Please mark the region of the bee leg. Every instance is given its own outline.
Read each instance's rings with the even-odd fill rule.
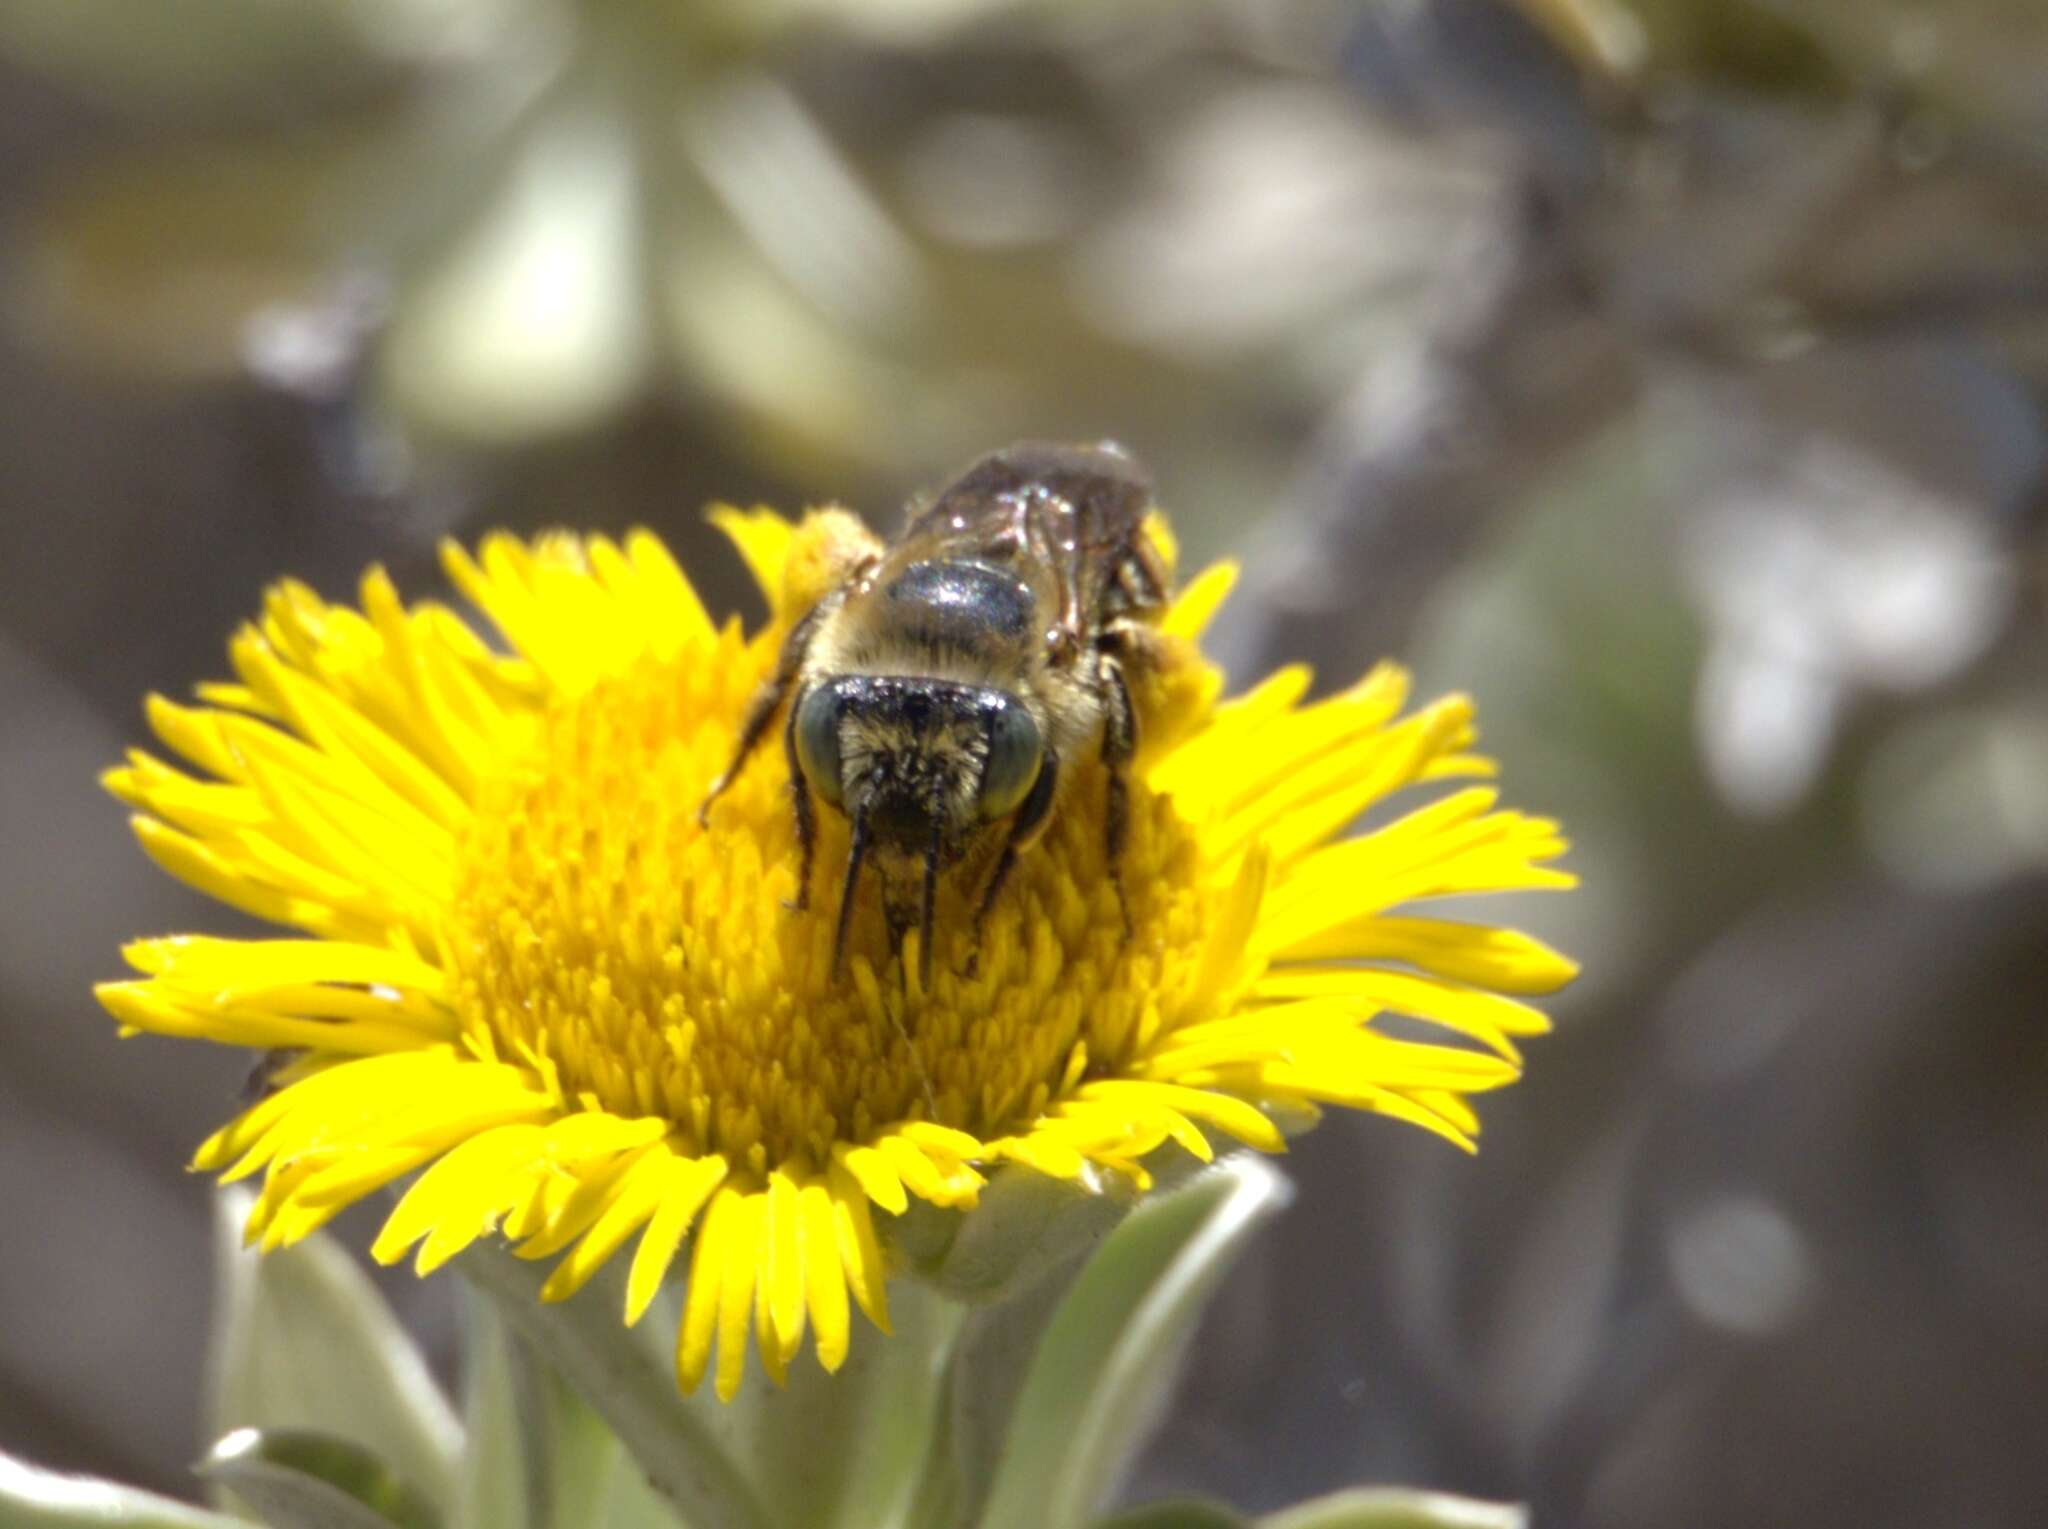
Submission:
[[[793,676],[776,675],[757,692],[743,721],[735,750],[727,767],[713,782],[699,808],[697,816],[700,827],[707,826],[711,806],[733,783],[753,751],[765,735],[777,709],[788,692]]]
[[[278,1077],[306,1052],[303,1048],[282,1047],[270,1049],[262,1054],[251,1068],[239,1094],[240,1103],[251,1105],[273,1096],[279,1089]]]
[[[727,767],[713,783],[698,811],[699,826],[707,826],[709,811],[714,801],[730,787],[767,731],[776,711],[793,688],[809,645],[823,614],[838,601],[821,602],[793,626],[779,655],[776,673],[757,691],[744,718],[734,753]],[[792,776],[797,773],[793,753],[791,759]]]
[[[1134,935],[1134,925],[1119,866],[1128,829],[1129,791],[1126,771],[1136,748],[1136,725],[1132,704],[1120,661],[1105,650],[1098,655],[1098,680],[1106,707],[1100,754],[1106,768],[1105,797],[1105,863],[1118,898],[1126,941]]]
[[[971,979],[978,975],[981,938],[987,919],[1015,863],[1017,852],[1014,832],[1005,842],[997,858],[977,909],[972,932],[973,947],[969,955],[964,974]]]
[[[1015,863],[1019,850],[1030,842],[1044,823],[1057,792],[1059,761],[1056,753],[1048,746],[1037,781],[1012,820],[1010,831],[998,856],[978,906],[973,927],[973,948],[964,973],[971,978],[977,974],[981,939],[986,922]]]
[[[930,954],[931,924],[939,842],[936,834],[926,860],[922,899],[923,930],[920,949],[920,986],[928,998],[930,990]],[[900,1012],[894,1007],[885,1005],[889,1018],[915,1072],[929,1120],[940,1119],[936,1095],[913,1038]],[[904,940],[917,914],[898,897],[895,887],[884,879],[883,908],[892,953],[901,959]],[[852,894],[849,880],[849,903]]]
[[[845,944],[850,927],[860,872],[868,847],[867,817],[863,814],[853,817],[848,862],[843,883],[842,898],[836,923],[832,961],[833,976],[837,977],[843,969]]]
[[[707,826],[710,808],[717,798],[725,792],[737,777],[752,752],[764,736],[777,708],[789,690],[790,679],[778,675],[757,692],[743,721],[735,751],[727,767],[714,781],[701,804],[697,815],[700,826]]]
[[[789,906],[795,911],[802,912],[808,909],[817,833],[816,811],[805,775],[799,765],[795,728],[800,695],[791,704],[783,732],[783,738],[799,852],[799,864],[796,896]]]

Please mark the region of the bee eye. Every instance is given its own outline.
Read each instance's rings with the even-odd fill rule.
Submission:
[[[843,789],[839,740],[839,699],[830,688],[816,688],[805,693],[799,701],[794,726],[797,759],[803,773],[810,783],[827,802],[835,806],[842,806]]]
[[[978,806],[984,821],[1004,817],[1018,807],[1036,782],[1044,760],[1044,747],[1039,728],[1027,709],[1012,699],[996,710],[990,721],[988,754]]]

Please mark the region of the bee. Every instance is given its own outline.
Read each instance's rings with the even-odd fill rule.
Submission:
[[[1105,860],[1116,877],[1128,816],[1128,767],[1138,740],[1129,677],[1158,652],[1156,622],[1167,601],[1167,576],[1143,523],[1153,498],[1146,471],[1120,447],[1023,442],[983,456],[912,514],[898,538],[886,546],[871,536],[854,552],[847,576],[794,624],[775,669],[745,717],[733,758],[702,804],[701,822],[781,714],[800,864],[794,909],[808,909],[820,800],[849,821],[851,838],[833,947],[839,969],[863,866],[877,867],[893,945],[916,919],[922,977],[928,987],[938,876],[994,847],[975,917],[976,938],[1018,858],[1043,835],[1080,765],[1093,753],[1105,767]]]

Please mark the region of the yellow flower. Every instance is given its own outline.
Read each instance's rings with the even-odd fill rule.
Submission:
[[[1115,1175],[1142,1189],[1155,1150],[1212,1156],[1214,1136],[1281,1151],[1278,1126],[1330,1105],[1386,1112],[1468,1147],[1478,1124],[1464,1096],[1517,1077],[1515,1037],[1545,1030],[1544,1016],[1512,996],[1556,989],[1574,967],[1526,935],[1394,910],[1437,895],[1568,885],[1555,824],[1496,808],[1492,789],[1468,784],[1354,839],[1332,838],[1400,787],[1488,774],[1462,697],[1403,716],[1406,676],[1386,665],[1340,696],[1305,705],[1306,672],[1288,669],[1229,703],[1193,643],[1231,584],[1227,567],[1194,579],[1164,621],[1175,662],[1136,698],[1144,729],[1122,877],[1132,923],[1128,936],[1104,858],[1100,789],[1081,778],[1046,837],[1020,862],[974,953],[966,890],[943,889],[930,991],[893,951],[880,909],[859,907],[841,975],[832,968],[837,878],[820,875],[809,913],[791,912],[796,860],[781,751],[762,750],[700,828],[698,810],[789,624],[824,588],[839,518],[721,514],[771,601],[767,630],[717,627],[656,538],[488,537],[476,558],[449,547],[448,573],[503,636],[500,652],[441,604],[404,605],[381,569],[363,579],[358,609],[285,582],[229,646],[237,683],[201,686],[196,708],[152,698],[149,719],[191,774],[139,751],[106,778],[160,866],[227,903],[306,937],[145,939],[125,952],[140,977],[98,990],[124,1028],[285,1051],[274,1090],[200,1147],[194,1166],[233,1179],[265,1174],[248,1235],[268,1247],[293,1243],[378,1187],[418,1172],[373,1247],[388,1263],[416,1244],[423,1274],[495,1230],[533,1259],[562,1254],[543,1295],[563,1299],[633,1240],[624,1320],[641,1317],[695,1227],[677,1362],[686,1389],[715,1361],[720,1396],[738,1387],[750,1338],[778,1381],[809,1331],[828,1371],[847,1357],[853,1305],[886,1331],[888,1251],[873,1210],[972,1206],[991,1166],[1007,1161],[1094,1186]],[[1383,1013],[1451,1031],[1450,1045],[1382,1029]],[[845,827],[825,813],[819,864],[844,863]]]

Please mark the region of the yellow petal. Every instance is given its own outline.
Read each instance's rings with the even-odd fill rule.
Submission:
[[[747,511],[724,505],[713,507],[708,518],[734,545],[773,612],[780,614],[784,567],[788,559],[793,530],[789,522],[775,513],[762,509]]]
[[[718,1349],[714,1381],[721,1401],[729,1401],[737,1392],[744,1371],[756,1284],[761,1275],[764,1256],[763,1239],[766,1196],[758,1192],[741,1193],[728,1190],[723,1197],[731,1207],[715,1251],[719,1259]]]
[[[1187,583],[1174,600],[1159,626],[1163,632],[1191,640],[1198,639],[1207,628],[1235,585],[1239,572],[1238,565],[1231,560],[1212,564]]]
[[[1441,978],[1513,994],[1544,994],[1562,987],[1577,974],[1577,964],[1534,938],[1514,931],[1470,923],[1400,916],[1377,915],[1340,921],[1312,934],[1300,937],[1272,952],[1277,959],[1304,961],[1347,959],[1402,961]]]
[[[684,1393],[694,1392],[706,1373],[717,1328],[722,1299],[721,1284],[727,1262],[726,1242],[731,1238],[732,1219],[745,1196],[723,1184],[714,1194],[697,1235],[678,1338],[678,1382]]]
[[[716,1156],[685,1161],[670,1158],[661,1200],[637,1248],[628,1281],[624,1319],[629,1326],[638,1322],[654,1299],[684,1237],[702,1207],[728,1173],[724,1159]]]
[[[607,1205],[566,1257],[551,1273],[540,1294],[543,1301],[561,1301],[575,1294],[614,1253],[654,1215],[671,1179],[672,1154],[662,1145],[643,1148],[629,1159],[632,1165],[614,1179],[607,1175]]]
[[[543,1138],[542,1128],[532,1125],[506,1126],[471,1137],[440,1160],[414,1183],[392,1212],[372,1246],[372,1256],[382,1263],[394,1263],[421,1237],[436,1237],[434,1265],[444,1261],[480,1234],[490,1213],[503,1197],[502,1174],[513,1162],[533,1156]],[[424,1265],[429,1255],[423,1246],[420,1259]]]
[[[850,1345],[850,1322],[846,1274],[841,1259],[832,1194],[823,1182],[812,1180],[801,1187],[799,1209],[806,1302],[820,1364],[827,1372],[836,1372],[844,1362]]]
[[[902,1214],[908,1209],[908,1199],[904,1184],[892,1160],[882,1152],[872,1147],[856,1147],[835,1150],[835,1161],[842,1165],[868,1197],[893,1214]]]
[[[886,1333],[890,1330],[886,1294],[886,1271],[872,1223],[867,1193],[845,1168],[835,1162],[829,1182],[837,1247],[848,1286],[856,1302],[874,1325]]]
[[[799,1188],[787,1170],[778,1169],[770,1174],[765,1206],[766,1278],[766,1306],[778,1356],[785,1364],[799,1351],[804,1331],[805,1309],[804,1255],[799,1223]]]
[[[1128,1097],[1139,1107],[1154,1101],[1192,1119],[1204,1121],[1231,1136],[1262,1151],[1278,1153],[1286,1151],[1284,1136],[1262,1112],[1246,1101],[1212,1090],[1159,1083],[1116,1080],[1105,1080],[1084,1085],[1079,1094],[1082,1099],[1116,1101]]]

